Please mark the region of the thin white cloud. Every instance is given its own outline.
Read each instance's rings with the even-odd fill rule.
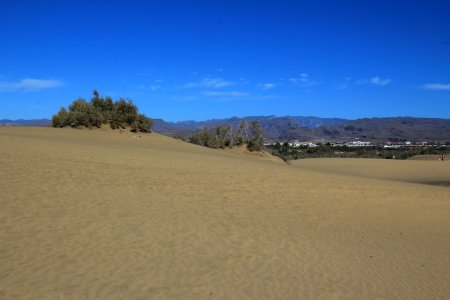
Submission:
[[[303,83],[307,83],[310,82],[309,75],[305,73],[301,73],[300,76],[299,81]]]
[[[258,89],[259,88],[263,90],[267,90],[272,89],[276,87],[276,84],[272,83],[259,83],[258,85]]]
[[[289,78],[288,80],[294,83],[306,83],[310,82],[310,79],[308,74],[306,73],[301,73],[299,77],[300,78]]]
[[[377,76],[376,76],[372,78],[371,77],[370,81],[372,84],[380,86],[385,86],[391,83],[393,81],[390,79],[382,79]]]
[[[277,95],[268,95],[266,94],[262,95],[258,95],[246,92],[238,91],[206,91],[193,95],[176,95],[171,99],[178,101],[196,101],[219,102],[252,101],[266,101],[278,99],[278,100],[282,98]]]
[[[138,86],[137,87],[141,90],[146,90],[155,91],[160,89],[162,87],[158,85],[146,85],[142,84]]]
[[[160,85],[164,82],[163,81],[162,79],[154,79],[152,83],[148,84],[141,84],[137,86],[138,89],[143,90],[147,90],[154,91],[161,90],[162,86]]]
[[[205,91],[207,92],[203,92],[202,95],[208,97],[242,97],[249,96],[250,94],[245,92],[233,91]]]
[[[450,90],[450,82],[449,84],[436,83],[432,83],[422,85],[423,90],[424,89],[431,90]]]
[[[369,83],[378,86],[385,86],[393,82],[393,80],[385,78],[385,79],[378,77],[380,76],[376,76],[369,79],[360,79],[356,81],[356,84],[364,85]]]
[[[52,79],[39,79],[27,78],[16,82],[10,81],[0,81],[0,91],[5,91],[26,90],[38,90],[54,88],[60,87],[66,85],[63,81]]]
[[[306,73],[301,73],[299,77],[297,78],[288,78],[288,80],[295,84],[298,84],[303,87],[309,87],[321,84],[321,82],[311,79],[309,75]]]
[[[230,86],[236,85],[236,82],[226,81],[221,78],[217,78],[205,77],[207,78],[203,78],[200,82],[190,82],[183,86],[186,88],[222,88]]]

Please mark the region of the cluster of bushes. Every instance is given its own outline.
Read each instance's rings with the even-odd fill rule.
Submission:
[[[214,149],[230,147],[246,144],[250,151],[261,151],[263,148],[263,135],[258,122],[251,122],[250,128],[245,121],[242,121],[237,128],[233,128],[232,126],[228,125],[219,126],[214,128],[206,128],[201,131],[194,134],[189,138],[189,142],[199,145]]]
[[[278,143],[268,146],[267,148],[270,153],[281,158],[285,161],[291,160],[295,160],[305,158],[333,157],[343,157],[336,154],[340,152],[338,152],[332,148],[330,144],[320,144],[316,147],[306,147],[308,146],[295,147],[291,146],[286,142],[282,144]],[[353,153],[349,153],[350,158]]]
[[[347,153],[352,152],[353,156],[351,157],[366,158],[400,159],[403,160],[418,155],[439,155],[449,153],[450,149],[443,147],[431,147],[427,146],[414,148],[407,147],[393,148],[385,148],[381,146],[365,147],[351,147],[342,146],[338,147],[332,147],[337,150],[340,155]]]
[[[268,146],[267,148],[270,153],[281,158],[285,161],[290,160],[295,160],[300,158],[300,153],[298,149],[299,148],[292,147],[286,142],[282,144],[281,144],[277,142],[276,144]]]
[[[316,147],[309,147],[305,146],[299,147],[293,147],[286,143],[283,144],[278,143],[265,147],[270,153],[281,158],[286,161],[307,158],[339,157],[344,158],[352,157],[357,158],[362,158],[407,159],[416,155],[424,155],[431,154],[435,155],[450,154],[450,149],[443,147],[428,147],[410,148],[406,147],[400,148],[385,148],[381,146],[365,147],[332,146],[328,143],[320,144]]]
[[[109,124],[112,129],[125,128],[130,127],[132,132],[150,132],[153,125],[153,120],[138,112],[138,108],[134,105],[132,101],[128,101],[121,99],[115,102],[110,97],[100,98],[98,92],[94,90],[93,97],[90,102],[80,98],[74,101],[69,105],[69,109],[61,108],[59,112],[52,117],[52,125],[59,128],[68,126],[73,127],[86,127],[91,128],[96,127],[100,127],[104,124]]]

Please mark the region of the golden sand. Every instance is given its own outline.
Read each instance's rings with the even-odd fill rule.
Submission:
[[[450,187],[422,183],[450,181],[450,162],[345,159],[339,160],[304,160],[286,164],[277,160],[246,155],[244,151],[211,150],[158,135],[134,135],[104,130],[83,130],[40,128],[0,128],[0,299],[450,299]]]

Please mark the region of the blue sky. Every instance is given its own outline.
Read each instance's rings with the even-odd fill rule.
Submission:
[[[350,118],[396,116],[410,116],[450,118],[450,1],[212,1],[37,1],[3,0],[0,4],[0,118],[48,118],[78,97],[89,99],[94,88],[102,95],[132,99],[144,113],[151,117],[174,121],[191,119],[195,120],[250,115],[306,115]]]

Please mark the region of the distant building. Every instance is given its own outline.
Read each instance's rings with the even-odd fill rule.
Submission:
[[[371,146],[371,143],[369,142],[357,141],[354,141],[346,143],[346,146],[351,147],[366,147]]]
[[[387,144],[382,147],[387,148],[399,148],[402,146],[398,144]]]
[[[301,145],[301,143],[297,140],[294,141],[289,143],[289,146],[294,147],[300,147]]]
[[[264,145],[273,145],[271,146],[278,144],[282,145],[286,143],[291,147],[299,148],[300,147],[317,147],[317,144],[316,144],[312,142],[301,142],[297,140],[290,142],[282,142],[282,141],[267,143]]]
[[[317,147],[317,144],[310,142],[300,142],[298,146],[296,147],[302,147],[300,146],[307,147]]]

